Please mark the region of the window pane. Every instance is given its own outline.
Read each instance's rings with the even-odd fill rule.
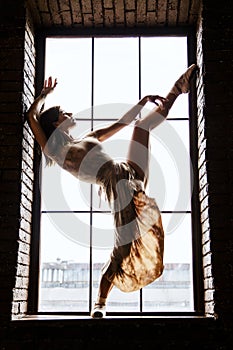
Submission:
[[[90,220],[87,214],[78,215],[72,214],[42,214],[41,221],[41,236],[40,259],[40,272],[39,305],[39,311],[89,311],[89,281],[90,265],[89,246],[90,242],[88,221]]]
[[[42,173],[43,173],[41,186],[42,192],[42,211],[68,211],[89,210],[90,194],[90,184],[84,183],[79,182],[75,177],[67,172],[56,165],[51,167],[42,167]]]
[[[50,95],[46,102],[46,106],[60,105],[68,112],[78,112],[91,107],[91,96],[92,52],[92,42],[91,38],[73,38],[69,39],[65,38],[48,38],[46,41],[46,61],[45,78],[51,76],[58,79],[58,84],[56,88],[56,93]],[[64,94],[64,89],[68,92]]]
[[[162,217],[165,234],[165,241],[164,260],[165,268],[161,277],[153,283],[143,289],[143,311],[169,311],[173,312],[180,311],[193,311],[193,288],[192,265],[191,229],[191,214],[163,214]]]
[[[107,308],[108,312],[116,312],[120,313],[121,312],[125,313],[130,312],[139,312],[140,310],[140,291],[138,291],[127,293],[120,291],[118,288],[114,287],[111,292],[108,298],[107,304]]]
[[[90,204],[90,184],[81,182],[74,176],[67,172],[57,165],[49,167],[45,166],[44,157],[42,164],[41,181],[42,210],[43,211],[85,211],[89,210]],[[78,121],[74,129],[72,129],[72,134],[74,138],[79,138],[85,133],[91,130],[91,125],[90,121]]]
[[[112,249],[114,242],[114,236],[113,215],[110,213],[94,213],[92,216],[92,234],[93,232],[92,244],[93,248],[97,249],[101,249],[101,250],[103,254],[103,258],[105,259],[105,255],[104,254],[105,250]]]
[[[113,159],[117,161],[126,160],[130,141],[132,135],[133,129],[133,124],[132,124],[125,127],[110,138],[108,139],[102,144],[103,148]],[[97,123],[95,120],[94,124],[94,128],[106,127],[107,126],[112,122],[108,121],[102,122],[98,121]],[[127,109],[126,111],[132,107],[132,105],[127,105]]]
[[[138,38],[95,38],[94,61],[94,106],[99,105],[113,103],[135,103],[138,98],[138,79],[139,75],[138,56]],[[95,117],[100,117],[100,113],[95,112]]]
[[[93,214],[92,219],[92,247],[93,245],[92,254],[92,260],[93,278],[92,287],[93,285],[92,292],[92,300],[95,301],[97,297],[98,293],[99,284],[101,275],[101,270],[104,264],[108,261],[112,248],[114,241],[113,223],[111,214],[104,214],[98,213],[100,214]]]
[[[151,139],[151,154],[150,163],[149,186],[149,192],[150,196],[156,198],[158,204],[161,211],[191,211],[191,186],[190,182],[191,178],[190,171],[192,171],[189,152],[189,124],[187,120],[181,121],[173,121],[169,120],[164,122],[158,127],[152,131],[150,141]]]
[[[187,67],[187,37],[141,37],[141,92],[142,96],[150,94],[157,94],[165,97],[172,87],[173,84]],[[188,96],[183,94],[184,95],[179,96],[179,103],[175,103],[170,112],[169,117],[188,118]]]
[[[93,300],[95,301],[97,296],[102,267],[108,262],[113,246],[114,242],[113,221],[112,214],[93,214],[93,221],[92,225],[93,235]],[[111,292],[108,298],[107,305],[108,312],[122,312],[139,311],[139,292],[128,293],[124,293],[114,287]]]
[[[165,234],[165,248],[164,259],[165,263],[187,263],[192,264],[192,256],[191,223],[191,214],[179,213],[167,214],[163,213],[162,216],[163,223]]]

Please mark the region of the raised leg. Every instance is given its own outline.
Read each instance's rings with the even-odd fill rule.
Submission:
[[[135,125],[130,144],[127,157],[128,163],[132,165],[136,172],[140,180],[143,180],[145,187],[148,179],[149,159],[149,134],[151,130],[152,130],[164,121],[168,115],[169,111],[173,105],[178,96],[183,93],[188,93],[189,89],[190,81],[193,75],[197,68],[196,64],[192,64],[186,71],[175,83],[170,91],[166,97],[166,102],[164,102],[163,106],[159,106],[155,108],[147,114],[147,116],[142,119],[137,121]]]

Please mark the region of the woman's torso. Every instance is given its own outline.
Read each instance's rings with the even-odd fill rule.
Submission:
[[[111,157],[105,153],[102,147],[101,142],[99,142],[97,138],[91,135],[79,140],[73,140],[66,144],[59,153],[59,159],[56,159],[57,163],[64,169],[79,179],[83,181],[92,183],[96,183],[97,174],[103,165],[109,162],[109,164],[114,163]]]

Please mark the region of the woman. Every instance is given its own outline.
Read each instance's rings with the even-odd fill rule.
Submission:
[[[163,268],[164,232],[160,213],[155,201],[146,195],[145,189],[148,178],[149,158],[149,139],[150,131],[160,124],[167,116],[170,109],[178,96],[189,91],[190,80],[197,67],[194,63],[186,71],[175,83],[166,98],[156,95],[145,96],[121,118],[107,127],[98,129],[89,133],[81,139],[77,140],[70,135],[70,129],[76,124],[71,113],[66,113],[58,106],[41,113],[46,96],[54,91],[57,81],[50,77],[44,84],[41,94],[35,99],[28,112],[28,118],[30,126],[46,158],[48,164],[56,163],[82,181],[98,184],[105,191],[108,202],[114,216],[115,232],[115,242],[109,261],[103,266],[97,299],[91,313],[92,317],[104,317],[106,310],[106,303],[108,295],[114,285],[124,292],[136,291],[152,282],[162,274]],[[103,151],[101,144],[103,142],[133,121],[147,102],[155,103],[156,107],[143,118],[136,121],[128,151],[127,160],[123,162],[116,162]]]

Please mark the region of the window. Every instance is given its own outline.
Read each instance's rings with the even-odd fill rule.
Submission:
[[[77,122],[77,128],[71,133],[77,138],[96,127],[106,125],[116,119],[146,94],[159,94],[165,97],[173,83],[187,67],[187,37],[148,37],[77,38],[46,38],[45,78],[51,75],[59,80],[55,93],[47,98],[45,108],[59,104],[67,111],[74,112]],[[101,268],[108,258],[113,244],[113,230],[112,217],[107,204],[99,198],[97,186],[81,182],[57,166],[46,168],[42,157],[41,178],[40,271],[39,286],[38,312],[74,312],[78,314],[88,314],[96,298]],[[108,301],[108,313],[138,314],[164,312],[194,312],[194,286],[192,242],[192,194],[192,163],[189,152],[190,148],[189,129],[190,124],[188,95],[181,95],[170,112],[168,119],[151,133],[151,159],[149,184],[146,192],[156,199],[161,211],[165,232],[165,253],[164,257],[165,269],[163,275],[153,283],[138,292],[124,293],[115,288],[111,291]],[[104,143],[104,147],[113,157],[124,159],[133,126],[129,126]]]

